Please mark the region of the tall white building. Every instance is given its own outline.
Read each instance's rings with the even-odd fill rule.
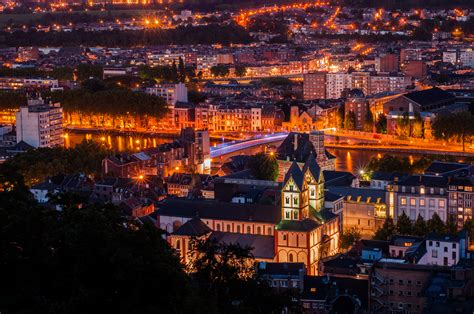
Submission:
[[[176,84],[159,84],[154,87],[150,87],[146,89],[146,93],[157,96],[162,97],[166,101],[167,105],[173,107],[178,102],[188,102],[188,93],[186,85],[183,83]]]
[[[61,146],[64,144],[63,131],[63,112],[59,103],[53,104],[47,104],[41,99],[28,100],[27,105],[21,106],[19,111],[16,114],[16,127],[17,143],[23,141],[36,148],[43,147]]]
[[[327,73],[326,84],[326,97],[329,99],[337,99],[341,98],[342,92],[346,89],[351,89],[352,87],[351,74],[346,73],[342,73],[336,72],[338,73]]]

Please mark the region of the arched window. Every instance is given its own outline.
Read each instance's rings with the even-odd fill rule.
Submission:
[[[178,240],[176,240],[176,249],[179,250],[181,249],[181,242],[178,238]]]
[[[250,234],[251,232],[251,227],[249,226],[247,226],[247,233]]]
[[[217,224],[216,226],[216,230],[219,231],[221,231],[221,227],[220,224]]]
[[[241,226],[239,225],[237,225],[237,233],[241,233]]]
[[[288,258],[289,262],[293,262],[294,261],[293,254],[291,253],[289,253],[289,260]]]
[[[285,204],[289,204],[290,202],[290,198],[287,196],[285,199]]]
[[[298,205],[298,198],[296,197],[294,197],[294,205]]]
[[[296,219],[294,220],[298,219],[298,213],[296,210],[293,214],[293,219]]]
[[[226,226],[226,231],[229,232],[231,232],[231,226],[229,225]]]
[[[257,228],[257,234],[259,234],[260,236],[261,232],[261,228],[259,225]]]

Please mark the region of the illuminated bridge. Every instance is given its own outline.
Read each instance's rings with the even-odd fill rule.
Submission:
[[[282,141],[287,137],[288,133],[274,133],[276,134],[271,134],[253,138],[248,140],[239,141],[224,143],[211,148],[211,158],[218,158],[222,156],[234,153],[241,151],[258,146],[270,144],[277,142]]]

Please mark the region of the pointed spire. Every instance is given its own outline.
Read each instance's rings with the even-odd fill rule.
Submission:
[[[295,159],[292,163],[292,164],[285,175],[284,183],[285,182],[286,183],[290,178],[294,178],[293,179],[300,189],[302,188],[303,180],[304,179],[303,174],[301,170],[296,161]]]
[[[314,178],[315,180],[319,180],[321,169],[316,161],[315,157],[312,151],[311,152],[308,157],[303,168],[303,173],[305,173],[309,170],[311,174]]]

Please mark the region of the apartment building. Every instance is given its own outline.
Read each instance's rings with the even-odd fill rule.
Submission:
[[[59,103],[52,104],[48,104],[40,98],[38,99],[30,99],[26,105],[20,107],[16,114],[16,127],[17,143],[23,141],[36,148],[43,147],[48,147],[61,146],[64,144],[63,131],[63,111]]]
[[[474,185],[474,177],[456,177],[454,178],[450,178],[448,184],[448,196],[449,204],[448,202],[449,209],[448,211],[451,216],[455,218],[458,228],[462,228],[466,220],[474,218],[473,217]]]
[[[389,211],[395,219],[404,213],[414,222],[420,214],[426,220],[430,220],[435,213],[446,223],[448,211],[448,193],[446,189],[448,182],[446,178],[438,176],[416,175],[411,175],[405,179],[392,183],[387,186],[387,198]]]

